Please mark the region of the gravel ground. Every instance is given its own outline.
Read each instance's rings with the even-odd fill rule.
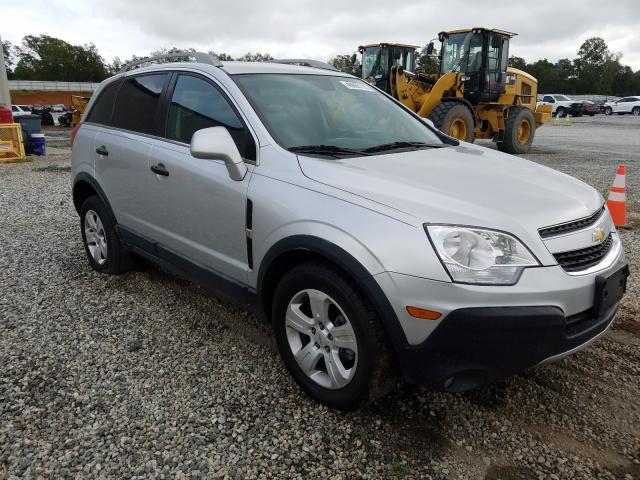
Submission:
[[[0,478],[29,477],[58,478],[276,478],[593,479],[640,479],[640,327],[637,319],[639,284],[633,276],[616,327],[592,347],[572,357],[465,394],[443,394],[406,386],[361,411],[343,415],[319,406],[300,393],[279,361],[270,332],[252,317],[215,300],[194,285],[145,264],[118,278],[97,274],[88,267],[80,241],[78,219],[70,200],[69,153],[64,140],[58,137],[49,156],[28,163],[0,165]],[[638,221],[639,118],[578,119],[571,127],[543,127],[529,158],[579,177],[606,193],[618,163],[627,164],[633,218]],[[638,228],[621,233],[633,271],[640,271]]]

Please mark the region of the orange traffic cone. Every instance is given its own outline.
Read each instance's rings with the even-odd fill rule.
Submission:
[[[616,176],[610,191],[607,202],[607,206],[614,222],[615,226],[620,227],[626,226],[626,204],[625,181],[625,165],[620,165],[617,170]]]

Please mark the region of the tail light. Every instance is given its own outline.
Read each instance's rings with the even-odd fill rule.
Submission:
[[[70,134],[70,138],[71,146],[72,148],[77,134],[81,126],[81,123],[80,123],[75,127],[74,127]]]

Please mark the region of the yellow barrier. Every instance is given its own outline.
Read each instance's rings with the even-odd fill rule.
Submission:
[[[0,162],[4,162],[24,160],[25,158],[25,153],[21,125],[19,124],[0,124]]]

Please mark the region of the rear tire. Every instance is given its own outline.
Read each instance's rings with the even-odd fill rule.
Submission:
[[[635,116],[640,116],[640,107],[634,107],[632,110],[632,114]]]
[[[462,141],[472,143],[474,139],[474,119],[472,111],[463,103],[450,101],[446,102],[442,102],[436,106],[428,117],[439,130],[452,137]]]
[[[109,210],[99,197],[95,195],[89,197],[83,202],[80,212],[80,224],[83,243],[87,257],[92,268],[100,273],[117,274],[129,271],[133,266],[135,259],[134,255],[123,247],[115,229],[115,222]]]
[[[283,362],[294,379],[305,392],[313,398],[330,407],[342,410],[351,410],[384,395],[395,386],[397,378],[394,373],[382,326],[372,305],[353,285],[353,281],[323,262],[308,262],[295,267],[284,276],[276,288],[272,312],[274,332]]]
[[[565,108],[561,107],[559,107],[556,112],[556,115],[561,118],[563,118],[567,116]]]
[[[530,109],[523,107],[514,107],[509,109],[508,116],[505,120],[505,128],[503,141],[497,143],[497,147],[501,151],[512,154],[522,154],[528,151],[534,139],[536,130],[535,117]]]

